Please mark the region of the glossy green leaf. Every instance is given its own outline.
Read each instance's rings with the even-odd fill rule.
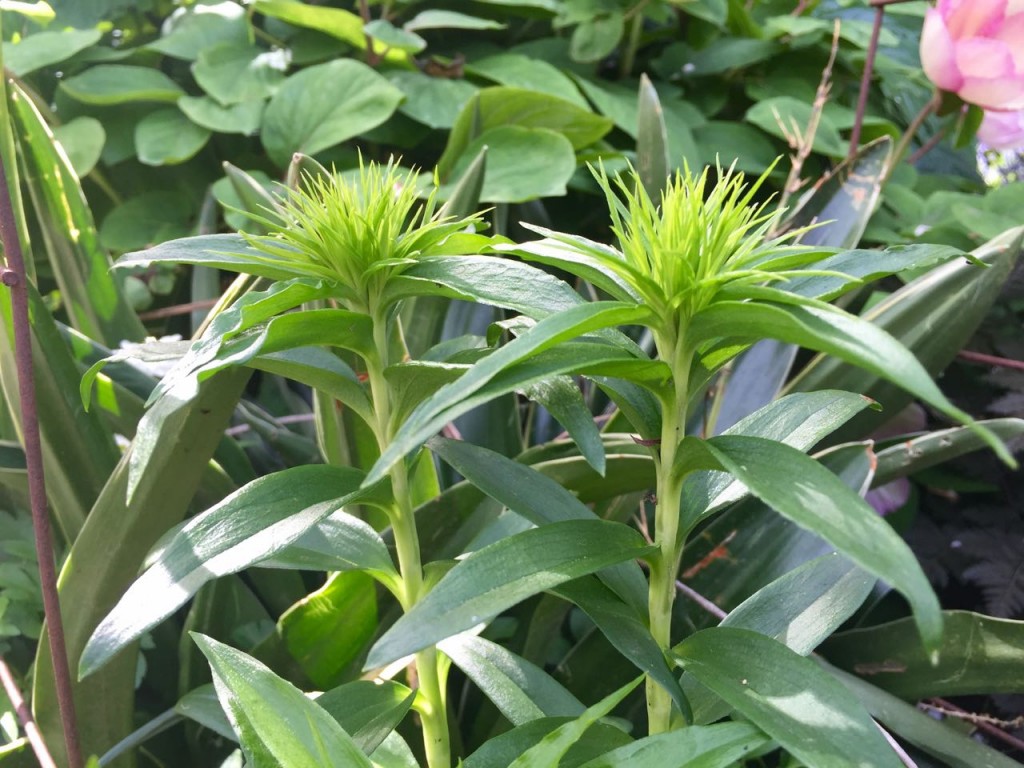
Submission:
[[[823,655],[834,665],[865,678],[882,689],[906,700],[976,694],[1017,693],[1024,689],[1024,622],[990,617],[965,611],[946,611],[939,662],[934,666],[916,641],[910,620],[900,620],[878,626],[844,632],[829,639],[822,648]]]
[[[698,339],[733,337],[752,340],[766,336],[797,344],[835,356],[893,383],[953,418],[967,424],[973,423],[971,417],[951,403],[937,387],[928,372],[908,350],[883,329],[872,323],[826,304],[802,298],[793,303],[779,297],[775,289],[759,288],[743,292],[762,299],[754,302],[720,301],[696,315],[691,326],[694,337]],[[1002,442],[982,427],[972,426],[1002,459],[1012,465],[1013,461]],[[803,377],[801,387],[817,389],[809,386]],[[858,387],[849,387],[854,391],[864,391]]]
[[[318,347],[302,347],[297,349],[281,351],[258,357],[246,363],[249,367],[282,376],[309,386],[319,392],[328,395],[352,410],[355,414],[368,423],[372,420],[372,408],[364,384],[360,382],[356,373],[336,355],[329,351]]]
[[[570,39],[570,55],[574,61],[584,63],[596,63],[608,56],[615,50],[623,36],[625,29],[624,18],[622,12],[612,11],[604,14],[591,16],[584,19],[576,26]]]
[[[843,273],[866,282],[906,270],[930,266],[948,261],[963,253],[949,246],[924,244],[911,244],[878,250],[865,250],[859,249],[841,252],[813,264],[814,270],[825,270]],[[861,285],[859,281],[830,276],[794,277],[779,285],[787,292],[827,301],[854,287]]]
[[[557,768],[562,758],[590,727],[607,714],[640,684],[642,678],[638,678],[619,689],[588,709],[576,719],[557,728],[517,758],[508,768]]]
[[[894,733],[927,753],[934,756],[950,768],[1018,768],[1019,763],[998,751],[965,736],[958,730],[946,725],[912,705],[907,703],[852,675],[820,662],[844,687],[858,699],[873,717]]]
[[[880,766],[899,768],[902,764],[866,711],[848,696],[842,686],[816,664],[763,635],[743,629],[718,627],[697,632],[671,651],[687,672],[711,689],[790,752],[808,765],[851,766]]]
[[[706,726],[693,726],[640,739],[583,764],[580,768],[675,768],[726,768],[735,764],[753,751],[765,745],[768,739],[761,731],[749,724],[739,721]]]
[[[366,753],[370,754],[386,741],[393,730],[402,720],[411,708],[416,694],[406,686],[390,681],[367,681],[359,680],[342,685],[325,692],[316,699],[318,705],[328,712],[352,737],[354,742]]]
[[[380,125],[394,112],[402,98],[401,92],[371,68],[353,59],[342,59],[304,69],[283,82],[267,106],[261,131],[263,145],[272,159],[282,168],[286,167],[295,152],[315,154]]]
[[[101,246],[114,251],[126,251],[147,247],[151,244],[186,235],[190,229],[188,220],[192,214],[189,202],[177,193],[161,189],[148,189],[112,208],[102,221],[99,231]]]
[[[777,640],[801,655],[807,655],[828,638],[857,610],[871,592],[876,580],[842,556],[834,553],[808,562],[763,587],[731,611],[721,624],[755,631]],[[914,643],[919,650],[920,644],[915,634]]]
[[[231,726],[218,699],[214,687],[212,683],[199,687],[188,692],[175,705],[174,710],[179,714],[209,729],[223,738],[237,741],[237,736]]]
[[[170,108],[154,111],[143,118],[135,128],[135,145],[140,162],[147,165],[157,166],[178,164],[186,161],[198,153],[210,138],[210,131],[196,124],[177,108]]]
[[[21,139],[24,180],[35,207],[35,213],[71,324],[77,330],[107,345],[115,346],[122,340],[140,341],[145,335],[144,328],[126,301],[120,277],[110,275],[110,257],[100,246],[94,221],[79,183],[65,156],[55,147],[53,135],[27,94],[12,83],[10,98],[11,113]]]
[[[217,693],[237,733],[248,763],[254,768],[361,768],[372,768],[372,764],[341,726],[324,710],[291,684],[277,676],[261,663],[238,651],[202,635],[194,634],[193,638],[210,661]]]
[[[184,263],[246,273],[277,280],[295,279],[297,270],[290,261],[274,260],[264,253],[249,246],[241,236],[233,234],[219,234],[188,237],[161,243],[145,250],[127,253],[116,262],[115,267],[124,268],[145,268],[154,264]]]
[[[439,649],[446,655],[483,691],[514,726],[545,717],[581,715],[586,708],[572,694],[540,668],[497,644],[482,638],[466,634],[444,640],[439,645]]]
[[[503,23],[490,19],[448,10],[434,9],[427,9],[420,12],[403,26],[408,30],[439,29],[501,29],[507,27]]]
[[[652,200],[657,200],[663,189],[669,174],[670,160],[668,154],[668,144],[667,131],[659,96],[645,73],[640,79],[637,138],[637,171],[647,193]]]
[[[452,129],[447,146],[438,163],[438,170],[443,180],[448,178],[460,157],[466,154],[467,148],[475,138],[491,129],[514,126],[525,129],[540,129],[562,134],[571,144],[573,149],[579,149],[595,142],[611,129],[611,122],[563,99],[519,88],[498,86],[481,90],[466,104]]]
[[[427,44],[423,38],[408,29],[396,27],[385,19],[380,18],[364,23],[364,33],[371,38],[386,47],[414,54],[423,50]]]
[[[279,51],[264,51],[252,46],[229,42],[201,49],[192,71],[196,81],[205,92],[220,104],[226,106],[265,99],[272,95],[283,80],[288,59]]]
[[[865,313],[864,318],[911,350],[928,373],[936,375],[950,362],[973,334],[1000,292],[1018,257],[1024,229],[1017,228],[971,252],[987,267],[956,260],[932,270],[903,287]],[[902,376],[892,380],[882,372],[870,369],[860,370],[842,362],[818,356],[789,385],[792,389],[810,390],[826,387],[835,387],[865,393],[884,405],[886,415],[862,419],[852,425],[848,433],[839,433],[843,440],[866,433],[900,411],[911,399],[908,393],[927,399],[909,387]]]
[[[860,148],[853,157],[845,160],[801,197],[785,222],[786,228],[795,229],[815,224],[815,228],[801,237],[801,242],[810,245],[826,245],[847,249],[856,248],[876,207],[893,150],[893,143],[891,137],[882,137]]]
[[[127,644],[177,610],[205,583],[218,576],[239,571],[275,554],[297,539],[319,521],[367,493],[356,491],[363,476],[358,471],[315,465],[288,469],[253,481],[214,507],[191,519],[162,551],[156,561],[135,581],[93,633],[82,655],[79,672],[83,677],[98,669]]]
[[[932,654],[938,650],[942,631],[942,619],[938,601],[916,558],[903,540],[864,500],[824,467],[799,451],[783,444],[762,438],[728,435],[705,441],[688,438],[683,443],[683,454],[690,453],[695,456],[704,451],[720,462],[720,466],[746,485],[752,493],[788,519],[820,536],[861,567],[892,585],[906,597],[912,606],[921,637]]]
[[[803,394],[799,397],[787,396],[771,402],[726,430],[724,434],[768,438],[803,451],[809,450],[838,427],[870,405],[870,401],[862,396],[847,392],[823,391]],[[699,473],[687,479],[684,485],[682,505],[686,521],[685,530],[719,509],[742,498],[747,492],[741,481],[721,473]]]
[[[100,41],[102,34],[99,29],[67,29],[59,31],[44,31],[29,35],[16,42],[3,42],[3,65],[18,77],[23,77],[41,68],[60,63]]]
[[[542,320],[527,332],[482,360],[457,381],[444,387],[419,406],[411,415],[370,472],[366,482],[374,482],[384,475],[396,462],[419,446],[449,421],[467,410],[467,398],[485,386],[503,370],[560,342],[588,332],[617,325],[637,322],[647,313],[644,308],[613,302],[597,302],[576,306]]]
[[[209,461],[223,437],[223,430],[250,375],[245,371],[229,372],[203,384],[197,397],[162,424],[160,434],[139,435],[115,469],[93,507],[62,568],[59,585],[68,655],[73,664],[80,656],[93,630],[135,579],[148,551],[163,533],[184,518]],[[85,750],[100,755],[133,729],[136,658],[131,652],[120,655],[101,671],[75,685],[76,706]],[[37,719],[52,751],[63,741],[47,643],[43,640],[36,660],[33,695]],[[126,500],[131,454],[146,439],[152,446],[148,468],[143,472],[131,501]]]
[[[281,616],[278,623],[279,632],[289,653],[299,664],[317,689],[325,689],[341,683],[350,665],[359,658],[361,651],[376,632],[378,616],[377,610],[376,585],[372,577],[362,571],[350,571],[332,574],[325,585],[299,601]]]
[[[538,526],[549,523],[570,520],[596,520],[597,516],[573,494],[554,481],[540,474],[534,469],[489,450],[464,442],[435,438],[427,445],[432,451],[478,488],[512,511]],[[621,564],[599,573],[600,578],[624,600],[643,616],[646,616],[647,587],[646,580],[636,564]]]
[[[102,64],[90,68],[79,74],[62,80],[60,87],[73,98],[84,103],[99,105],[114,105],[141,101],[174,102],[185,93],[180,86],[157,68],[116,64]]]
[[[960,456],[986,447],[985,441],[969,427],[958,427],[932,432],[897,443],[877,452],[878,465],[873,485],[877,487],[893,480],[945,462]],[[980,423],[1001,439],[1008,442],[1024,434],[1024,420],[1015,418],[1003,418],[981,421]]]
[[[553,377],[530,387],[525,393],[528,398],[539,403],[554,417],[579,447],[580,452],[599,474],[604,474],[606,462],[603,444],[594,417],[584,399],[579,385],[570,377]]]
[[[489,620],[528,597],[575,578],[615,564],[643,556],[649,549],[640,534],[623,525],[596,520],[572,520],[550,524],[508,537],[471,554],[461,561],[419,602],[382,636],[370,651],[366,664],[367,668],[382,666]]]

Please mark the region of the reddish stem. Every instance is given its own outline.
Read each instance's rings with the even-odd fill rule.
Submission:
[[[37,760],[42,768],[57,768],[55,763],[46,745],[17,684],[6,663],[0,657],[0,682],[10,702],[14,709]]]
[[[958,357],[968,361],[989,365],[1003,367],[1018,370],[1024,370],[1024,361],[1020,361],[967,350],[962,350],[958,353]]]
[[[10,289],[11,295],[15,355],[22,422],[22,437],[26,459],[30,505],[46,621],[58,703],[70,768],[80,768],[83,763],[79,743],[65,639],[58,595],[55,563],[48,512],[35,391],[31,333],[28,306],[28,287],[23,255],[16,228],[13,207],[4,164],[0,159],[0,236],[7,265],[2,274],[2,282]]]
[[[868,49],[866,55],[854,123],[852,127],[848,157],[852,159],[856,154],[859,146],[862,127],[869,91],[884,15],[884,4],[890,4],[880,0],[871,4],[876,6],[874,23]]]

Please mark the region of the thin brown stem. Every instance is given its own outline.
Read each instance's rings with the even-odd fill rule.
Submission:
[[[6,263],[1,280],[10,290],[14,331],[14,346],[22,423],[22,437],[26,460],[30,505],[46,621],[58,703],[70,768],[80,768],[83,763],[80,749],[67,653],[58,593],[55,561],[47,502],[35,390],[31,331],[28,306],[28,287],[25,266],[4,164],[0,159],[0,231]]]
[[[144,321],[167,318],[191,313],[196,310],[212,308],[218,303],[219,299],[208,299],[204,300],[196,301],[166,307],[139,313],[139,319]]]
[[[962,350],[956,355],[960,358],[972,362],[988,365],[1009,368],[1017,370],[1024,370],[1024,361],[1020,361],[967,350]]]
[[[939,106],[941,102],[941,95],[937,90],[912,120],[900,141],[894,150],[883,179],[883,183],[889,179],[907,151],[914,137],[924,122]]]
[[[917,768],[917,764],[914,761],[893,736],[879,723],[875,720],[875,724],[897,756],[906,768]]]
[[[676,580],[675,585],[677,591],[698,605],[711,615],[720,620],[724,619],[728,615],[725,611],[710,600],[683,583],[682,581]]]
[[[919,161],[940,143],[946,134],[946,130],[939,130],[920,147],[912,153],[907,162],[912,165],[916,165]]]
[[[858,151],[863,122],[878,45],[884,17],[884,5],[889,3],[878,2],[871,3],[876,7],[874,23],[868,49],[867,50],[858,99],[854,123],[851,134],[848,157],[852,159]]]
[[[9,668],[0,657],[0,682],[21,724],[23,730],[41,768],[58,768],[55,763],[36,724],[19,688]]]

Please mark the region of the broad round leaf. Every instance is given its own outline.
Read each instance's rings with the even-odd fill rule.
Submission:
[[[371,68],[355,60],[347,59],[310,67],[286,79],[266,109],[261,139],[271,158],[281,167],[287,166],[295,152],[315,154],[380,125],[394,112],[402,98],[402,93]]]
[[[60,63],[98,42],[103,34],[97,29],[67,29],[59,32],[46,31],[26,36],[17,42],[4,42],[2,50],[4,66],[20,78],[38,69]]]
[[[106,138],[106,133],[101,122],[93,117],[78,117],[62,125],[54,127],[53,132],[55,137],[61,144],[76,175],[80,178],[84,177],[93,169],[100,158]]]
[[[227,106],[238,103],[265,99],[272,95],[284,79],[289,60],[283,51],[263,51],[250,45],[227,42],[201,50],[193,69],[193,76],[205,92],[222,105]]]
[[[210,131],[248,135],[253,134],[259,129],[264,110],[264,103],[261,99],[239,102],[226,107],[218,104],[213,98],[186,96],[178,100],[178,107],[194,124]]]
[[[210,131],[194,123],[179,110],[175,108],[156,110],[142,119],[136,127],[135,134],[136,151],[140,162],[151,166],[172,165],[182,163],[194,156],[206,143],[210,137]]]
[[[90,104],[103,105],[113,105],[139,101],[173,102],[185,94],[180,86],[159,70],[147,67],[112,64],[91,67],[81,74],[62,81],[61,88],[74,99]]]

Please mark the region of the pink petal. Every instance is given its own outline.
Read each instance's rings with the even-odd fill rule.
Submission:
[[[1007,0],[1006,16],[1009,17],[1012,15],[1020,13],[1024,13],[1024,0]]]
[[[1014,112],[999,112],[987,111],[977,133],[978,139],[991,149],[1001,150],[1014,149],[1024,146],[1024,110]]]
[[[994,38],[1008,48],[1014,60],[1017,73],[1024,78],[1024,12],[1008,17]],[[1024,0],[1020,1],[1024,4]]]
[[[966,79],[970,77],[992,79],[1014,78],[1015,68],[1012,53],[1006,45],[998,41],[984,38],[970,38],[956,42],[955,56],[958,69]]]
[[[988,36],[995,33],[1005,14],[1007,0],[967,0],[957,4],[945,18],[947,26],[952,37],[958,39],[979,36]]]
[[[995,79],[971,78],[965,78],[964,84],[958,91],[958,95],[965,101],[982,107],[991,110],[1003,111],[1024,109],[1024,80],[1015,80],[1011,78]]]
[[[924,71],[930,80],[941,89],[949,91],[957,91],[964,81],[956,63],[954,42],[949,34],[938,10],[929,7],[926,13],[921,39],[920,54]]]

